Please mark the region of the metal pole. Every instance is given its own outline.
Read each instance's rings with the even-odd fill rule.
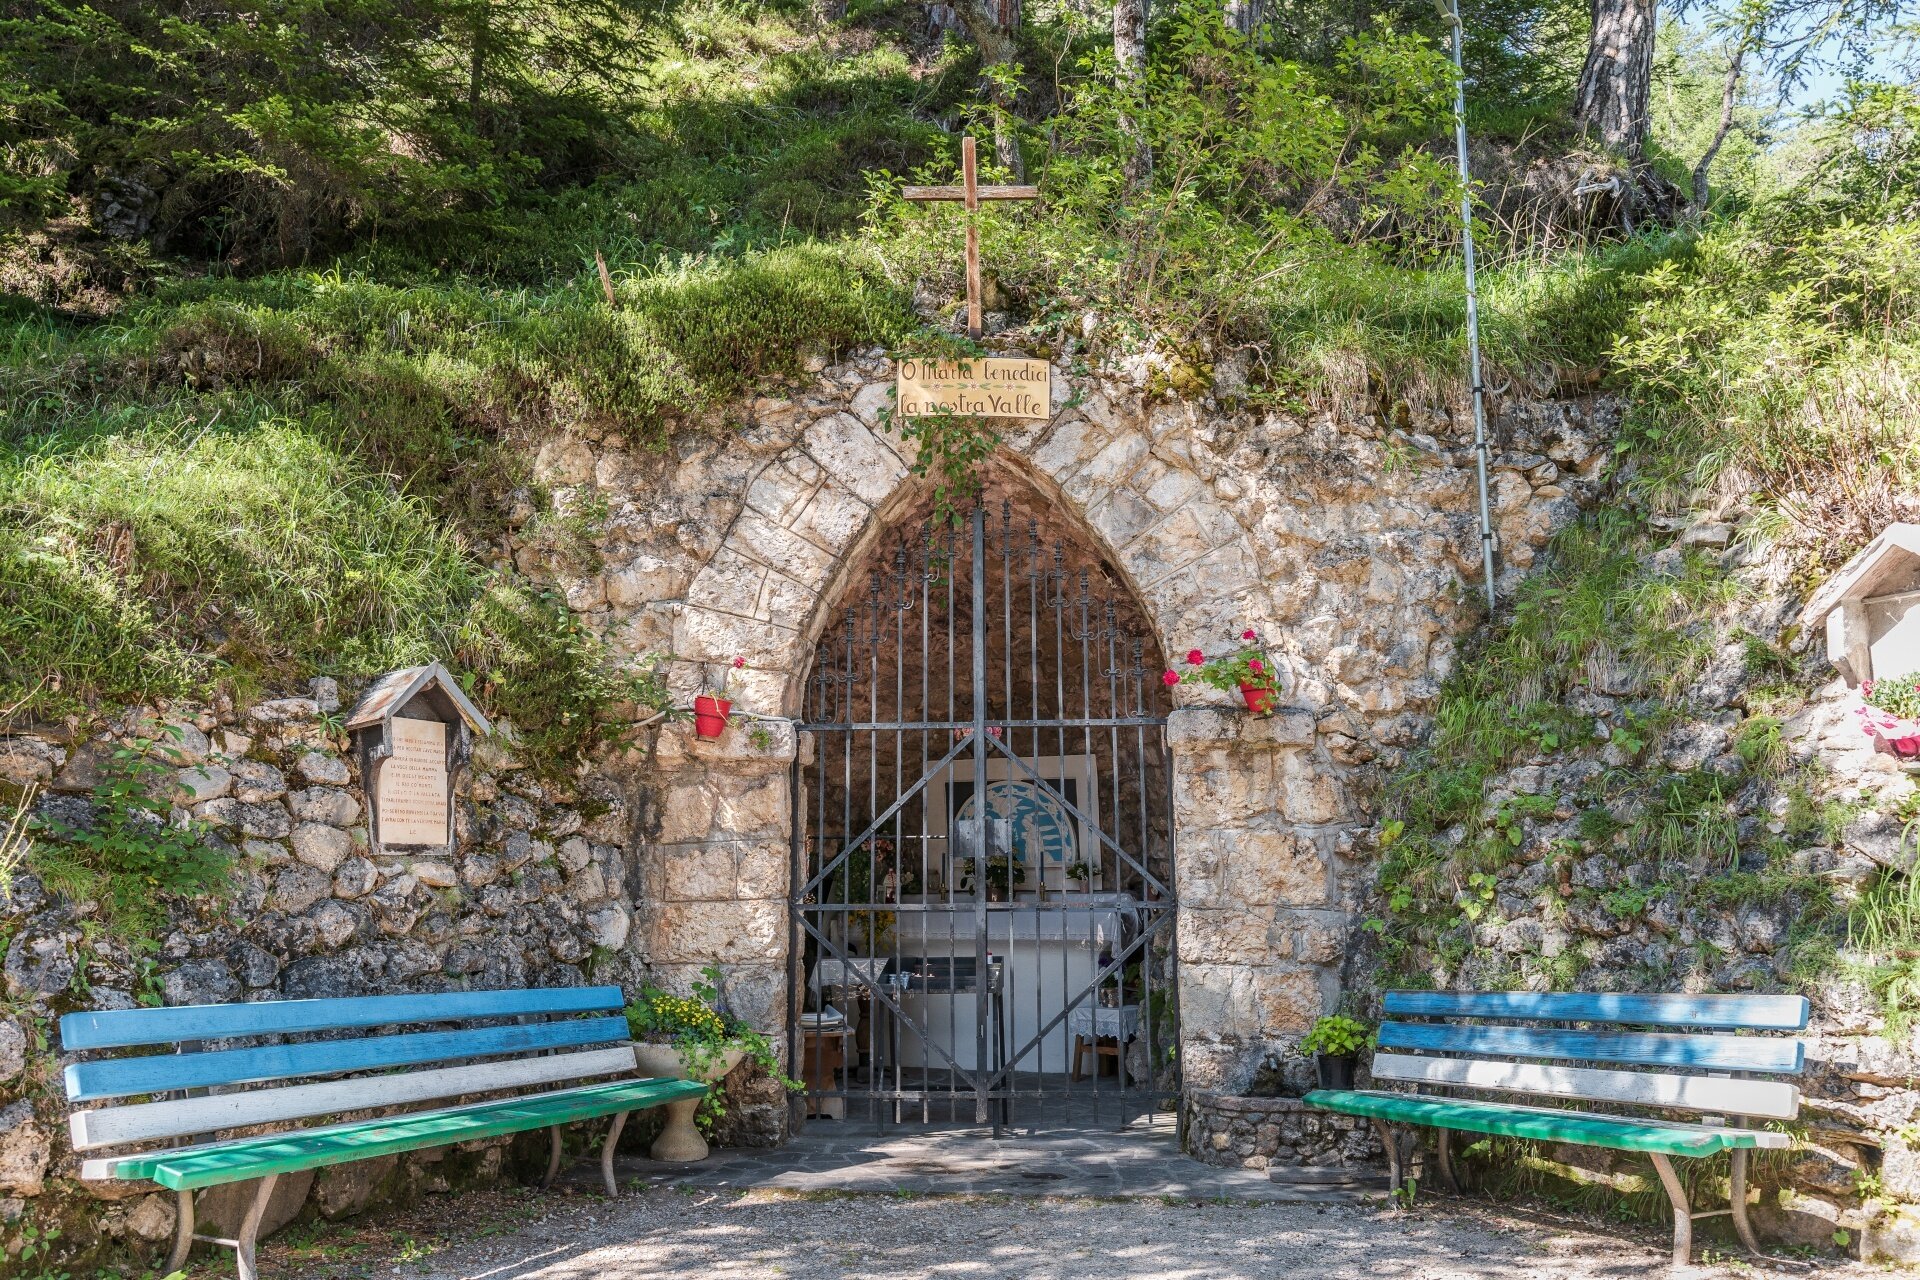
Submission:
[[[1483,378],[1479,334],[1475,252],[1472,228],[1471,180],[1467,144],[1463,56],[1464,33],[1457,0],[1447,0],[1442,15],[1452,27],[1452,55],[1455,68],[1455,105],[1457,161],[1461,185],[1461,223],[1463,236],[1471,389],[1473,411],[1480,532],[1486,602],[1491,613],[1495,607],[1495,538],[1491,521],[1489,491],[1489,448],[1486,431]]]

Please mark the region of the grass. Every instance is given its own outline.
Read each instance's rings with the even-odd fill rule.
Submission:
[[[226,680],[251,689],[319,673],[354,678],[435,656],[456,655],[492,704],[533,737],[532,750],[569,756],[592,740],[599,709],[658,689],[604,672],[598,647],[559,602],[509,571],[487,568],[512,492],[528,485],[528,458],[542,441],[567,432],[618,433],[644,450],[744,388],[797,371],[803,355],[895,338],[907,322],[897,296],[844,252],[802,246],[729,260],[688,263],[621,285],[619,310],[571,285],[542,295],[473,283],[394,285],[328,271],[179,285],[108,325],[74,330],[38,318],[15,328],[0,391],[13,410],[0,461],[0,708],[22,719],[60,715],[93,701],[174,696]],[[590,523],[575,512],[537,525],[550,540],[575,546]]]

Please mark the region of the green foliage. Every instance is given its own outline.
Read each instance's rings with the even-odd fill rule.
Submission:
[[[1845,947],[1838,957],[1841,973],[1864,983],[1879,1005],[1887,1037],[1901,1043],[1920,1012],[1920,878],[1888,870],[1860,897],[1848,914]]]
[[[114,201],[134,211],[133,232],[216,259],[292,263],[355,235],[432,235],[492,225],[499,206],[544,181],[570,179],[620,158],[623,101],[642,87],[655,6],[648,0],[416,0],[347,0],[325,4],[278,0],[242,13],[181,3],[142,4],[119,0],[83,5],[52,1],[10,11],[0,23],[0,83],[30,86],[0,119],[0,209],[21,223],[47,217],[71,199]]]
[[[90,794],[93,812],[84,823],[49,822],[46,837],[34,840],[27,851],[26,863],[52,890],[74,900],[98,902],[109,925],[128,938],[151,937],[166,921],[162,896],[224,896],[228,889],[229,855],[208,841],[208,832],[196,823],[173,825],[168,790],[170,769],[149,755],[156,743],[143,739],[115,750],[102,766],[102,779]]]
[[[1323,1054],[1331,1056],[1341,1056],[1357,1054],[1371,1042],[1371,1033],[1365,1025],[1347,1016],[1337,1014],[1319,1017],[1299,1044],[1302,1054]]]
[[[1867,704],[1881,709],[1896,717],[1905,719],[1920,717],[1920,673],[1863,682],[1862,689],[1864,700]]]
[[[1246,687],[1267,690],[1278,689],[1277,669],[1264,645],[1254,631],[1248,630],[1241,634],[1234,649],[1209,658],[1199,649],[1190,650],[1183,661],[1191,669],[1184,675],[1218,690],[1230,692]],[[1178,683],[1182,676],[1178,671],[1168,671],[1166,678],[1170,683]]]
[[[702,980],[692,984],[690,996],[675,996],[651,984],[644,986],[640,998],[624,1010],[634,1039],[671,1044],[678,1050],[691,1078],[709,1078],[728,1050],[737,1050],[790,1092],[803,1091],[804,1084],[785,1075],[770,1039],[728,1011],[721,996],[722,973],[712,965],[702,969]],[[721,1089],[710,1089],[702,1105],[700,1118],[707,1127],[726,1113]]]

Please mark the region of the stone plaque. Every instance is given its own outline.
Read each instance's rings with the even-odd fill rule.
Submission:
[[[970,416],[1045,419],[1050,417],[1050,365],[1043,359],[988,357],[958,360],[901,360],[897,367],[896,412],[903,417],[927,416],[943,412]]]
[[[377,840],[384,845],[440,845],[449,842],[450,787],[447,765],[447,725],[441,722],[396,717],[390,722],[393,753],[379,766],[376,802]]]

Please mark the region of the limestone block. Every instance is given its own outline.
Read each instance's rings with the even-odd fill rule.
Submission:
[[[286,810],[280,803],[254,804],[239,803],[233,813],[233,822],[244,835],[269,839],[280,839],[288,836],[292,826]],[[212,801],[208,807],[219,805],[223,801]]]
[[[789,892],[791,875],[791,852],[785,843],[769,842],[751,842],[737,847],[736,894],[743,899],[766,898],[784,899]]]
[[[347,832],[332,826],[308,822],[293,828],[291,840],[294,856],[301,861],[330,874],[353,853],[353,843]]]
[[[1326,824],[1348,820],[1356,816],[1339,778],[1308,752],[1297,750],[1283,750],[1276,755],[1276,781],[1279,791],[1279,810],[1291,821],[1313,824]]]
[[[304,822],[320,823],[338,827],[348,827],[358,821],[360,814],[360,803],[350,791],[324,785],[291,792],[288,797],[287,803],[295,819]]]
[[[233,786],[233,777],[229,771],[217,765],[202,764],[180,770],[175,777],[174,799],[179,803],[196,804],[220,798],[231,793]]]
[[[608,896],[608,888],[604,877],[598,868],[588,865],[568,882],[567,894],[575,903],[588,904],[600,901]]]
[[[791,577],[818,586],[823,584],[834,563],[833,553],[778,523],[768,516],[751,508],[742,512],[728,533],[727,546],[760,563],[777,567]]]
[[[746,505],[783,526],[792,527],[799,513],[811,498],[824,475],[810,459],[790,455],[769,464],[755,477],[746,491]]]
[[[317,751],[309,751],[302,754],[296,763],[296,771],[309,783],[337,787],[347,785],[350,780],[350,772],[345,761],[334,755]]]
[[[1110,436],[1093,421],[1087,405],[1082,405],[1083,416],[1068,415],[1062,418],[1028,457],[1038,471],[1063,484],[1109,442]]]
[[[35,1197],[42,1192],[46,1173],[52,1154],[50,1137],[35,1117],[31,1101],[22,1099],[0,1109],[0,1191],[12,1196]]]
[[[766,621],[767,615],[759,611],[762,591],[769,569],[767,565],[749,558],[733,548],[723,547],[702,568],[688,589],[687,600],[691,606]]]
[[[205,760],[211,751],[211,745],[207,736],[197,725],[183,720],[177,720],[149,728],[142,726],[142,734],[152,739],[154,744],[149,753],[164,763],[177,766],[185,766],[199,763]]]
[[[851,411],[860,421],[870,427],[878,428],[883,411],[891,408],[894,401],[894,385],[888,381],[866,383],[852,396]]]
[[[557,851],[561,865],[570,874],[578,873],[590,862],[592,855],[591,845],[584,837],[575,835],[560,844]]]
[[[1291,958],[1291,932],[1276,928],[1273,907],[1208,909],[1183,903],[1175,921],[1179,952],[1183,960],[1193,959],[1220,965],[1257,965],[1276,959]]]
[[[309,917],[313,924],[317,939],[327,948],[338,948],[351,939],[359,921],[348,908],[338,901],[327,899],[318,904]]]
[[[607,602],[617,607],[630,607],[679,596],[684,590],[689,579],[685,570],[661,557],[643,552],[624,564],[608,570],[604,576]]]
[[[849,548],[872,516],[872,509],[847,487],[830,478],[820,485],[790,523],[790,528],[800,535],[824,547],[838,551]]]
[[[272,881],[270,904],[276,909],[289,914],[303,912],[329,894],[333,880],[326,872],[305,864],[293,863],[278,871]]]
[[[883,502],[906,475],[906,466],[889,446],[874,435],[860,419],[842,412],[815,421],[805,434],[804,441],[808,454],[830,474],[847,485],[854,495],[870,506]]]
[[[625,947],[630,934],[632,918],[624,906],[616,903],[590,915],[589,920],[595,945],[616,951]]]
[[[796,665],[802,648],[798,631],[779,624],[689,605],[678,611],[674,621],[673,651],[686,661],[716,663],[731,662],[734,657],[744,657],[750,666],[784,670]]]
[[[661,870],[661,881],[656,892],[660,900],[674,902],[732,901],[736,896],[735,860],[733,846],[725,844],[666,846],[655,854]]]
[[[444,861],[432,860],[412,861],[408,867],[409,874],[422,885],[435,889],[452,888],[458,884],[459,879],[454,867]]]
[[[651,903],[647,909],[645,933],[652,958],[664,963],[730,963],[777,959],[784,953],[788,909],[783,901],[761,900],[749,902]]]
[[[570,486],[591,483],[595,472],[595,459],[592,449],[583,441],[574,437],[562,435],[550,437],[542,443],[535,457],[534,470],[536,477],[549,485]]]
[[[1331,870],[1327,857],[1313,840],[1287,830],[1272,828],[1219,828],[1203,826],[1190,832],[1183,829],[1176,847],[1182,906],[1214,907],[1278,905],[1316,907],[1333,905],[1334,895]]]
[[[25,1066],[27,1045],[26,1035],[13,1019],[0,1019],[0,1085],[9,1082],[19,1076]]]
[[[0,740],[0,780],[18,787],[24,787],[31,783],[46,783],[65,762],[66,753],[63,749],[39,738],[20,736]]]
[[[348,899],[360,898],[372,891],[378,880],[377,871],[372,862],[365,858],[356,856],[347,859],[336,869],[333,882],[333,891],[335,896]]]
[[[313,721],[319,718],[320,710],[318,704],[313,698],[295,698],[273,699],[256,704],[247,710],[247,718],[255,724],[267,726],[281,726]]]

